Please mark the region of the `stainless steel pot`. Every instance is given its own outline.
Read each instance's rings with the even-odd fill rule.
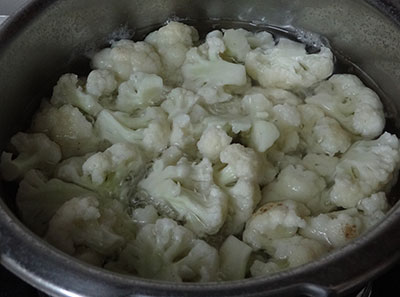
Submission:
[[[201,1],[179,0],[121,0],[117,1],[99,0],[35,0],[9,19],[0,32],[0,150],[4,149],[8,139],[28,122],[41,97],[49,93],[58,76],[66,71],[85,72],[88,60],[85,54],[104,45],[114,32],[144,32],[170,18],[178,18],[199,24],[205,21],[216,23],[232,24],[236,21],[258,25],[269,24],[289,28],[295,27],[304,30],[302,35],[312,41],[315,35],[303,33],[310,31],[326,36],[335,51],[350,59],[368,74],[383,97],[388,116],[392,118],[391,132],[398,132],[400,122],[396,113],[400,108],[400,5],[399,1],[291,0],[205,0]],[[400,204],[396,203],[385,220],[372,230],[338,251],[329,254],[317,261],[292,270],[266,277],[233,282],[198,284],[178,284],[147,280],[119,275],[84,264],[54,249],[25,228],[16,217],[11,190],[2,184],[0,188],[0,243],[1,263],[24,280],[43,291],[54,296],[269,296],[334,296],[343,295],[358,289],[372,278],[380,274],[400,257]]]

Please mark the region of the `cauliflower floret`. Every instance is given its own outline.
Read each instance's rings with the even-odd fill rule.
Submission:
[[[200,97],[191,91],[183,88],[174,88],[169,92],[165,101],[161,104],[161,108],[168,113],[168,118],[172,119],[176,116],[182,114],[190,114],[198,101]]]
[[[79,85],[78,76],[74,74],[63,74],[59,79],[56,85],[53,90],[53,94],[50,100],[51,104],[55,105],[56,107],[60,107],[66,104],[70,104],[89,114],[93,116],[97,115],[103,108],[98,102],[96,97],[90,94],[84,93],[82,86]]]
[[[101,149],[101,146],[99,140],[96,136],[92,125],[78,109],[70,105],[64,105],[59,108],[54,107],[48,104],[43,103],[41,108],[34,116],[31,128],[32,132],[41,133],[45,133],[52,140],[60,146],[62,153],[64,159],[71,156],[78,156]]]
[[[111,95],[118,87],[118,83],[112,71],[106,70],[101,70],[97,69],[91,71],[87,77],[86,88],[86,92],[96,97],[105,96]]]
[[[286,269],[302,265],[317,259],[322,255],[329,251],[329,247],[315,240],[307,238],[297,235],[289,238],[283,238],[272,240],[270,251],[270,253],[275,261],[275,262],[282,261],[286,262],[285,264],[281,263],[281,268],[282,266]]]
[[[250,32],[241,28],[237,29],[233,29],[223,30],[224,35],[223,38],[226,48],[225,54],[231,57],[238,62],[244,62],[247,55],[252,49],[260,47],[264,49],[273,47],[275,44],[273,37],[270,33],[264,31],[255,33]]]
[[[225,50],[225,46],[222,37],[222,33],[219,31],[213,31],[207,35],[205,43],[199,47],[190,49],[186,55],[186,59],[182,67],[182,72],[184,79],[184,87],[192,90],[196,90],[205,85],[213,87],[220,87],[226,85],[245,85],[247,81],[246,76],[246,71],[243,65],[228,62],[222,59],[220,56]]]
[[[301,165],[287,165],[279,174],[276,180],[264,187],[262,191],[263,197],[262,202],[279,201],[289,199],[301,202],[312,208],[314,201],[319,200],[322,192],[326,186],[325,180],[313,171],[307,170]]]
[[[249,52],[246,57],[245,63],[247,72],[251,77],[259,82],[263,87],[270,88],[281,88],[285,89],[306,88],[329,77],[332,73],[333,69],[333,55],[329,48],[322,47],[318,53],[310,54],[307,53],[304,44],[292,41],[288,39],[281,38],[275,47],[264,49],[257,49]]]
[[[280,150],[285,153],[289,153],[297,151],[300,142],[299,133],[300,128],[302,123],[300,114],[296,107],[285,103],[286,104],[278,104],[274,106],[272,110],[273,116],[272,120],[274,124],[279,128],[280,136],[276,143]]]
[[[96,69],[104,69],[112,71],[116,74],[119,79],[124,81],[128,80],[132,73],[137,72],[141,72],[160,75],[162,67],[160,57],[153,47],[153,46],[145,42],[134,42],[130,40],[120,40],[112,44],[110,48],[106,48],[96,53],[92,59],[92,66]]]
[[[77,158],[72,158],[64,160],[58,167],[55,174],[56,177],[68,182],[71,182],[96,192],[105,197],[114,197],[124,201],[128,198],[134,186],[141,178],[144,173],[143,169],[146,159],[143,152],[136,145],[128,143],[116,143],[103,152],[99,152],[88,156]]]
[[[197,30],[194,28],[185,24],[176,22],[170,22],[165,26],[161,27],[160,29],[149,34],[145,39],[146,42],[153,45],[159,54],[163,65],[163,76],[168,85],[176,86],[182,83],[183,80],[181,71],[181,67],[185,60],[187,51],[192,47],[194,42],[198,41],[199,36]]]
[[[141,208],[136,208],[132,210],[132,220],[137,224],[141,226],[144,226],[148,224],[154,224],[159,218],[158,213],[156,209],[153,205],[146,205],[145,207]]]
[[[385,125],[385,121],[382,104],[379,99],[378,95],[370,89],[364,86],[360,79],[353,75],[347,74],[337,74],[332,76],[329,80],[319,84],[314,91],[314,95],[310,97],[306,98],[306,102],[318,105],[330,116],[336,119],[341,125],[354,134],[369,138],[375,137],[381,134]]]
[[[222,128],[211,126],[204,130],[202,135],[197,143],[197,147],[202,156],[209,159],[210,161],[214,162],[219,159],[220,153],[231,143],[232,139]]]
[[[222,276],[222,280],[237,280],[245,278],[247,268],[247,264],[250,258],[252,250],[249,246],[234,236],[230,235],[226,239],[221,246],[219,251],[220,261],[220,269]]]
[[[62,205],[55,214],[49,223],[49,227],[44,238],[54,246],[68,254],[74,255],[77,247],[84,246],[104,256],[112,256],[122,248],[127,240],[134,238],[135,232],[135,227],[119,202],[115,200],[106,202],[102,202],[94,196],[83,196],[73,198]]]
[[[247,222],[243,235],[243,241],[251,246],[254,250],[261,250],[269,251],[271,247],[272,241],[274,239],[291,237],[296,234],[296,233],[300,227],[305,227],[306,223],[304,217],[310,214],[310,211],[301,203],[289,200],[286,200],[281,202],[272,202],[262,205],[252,216]]]
[[[298,108],[302,117],[303,129],[300,130],[300,134],[306,145],[306,150],[310,152],[323,153],[333,156],[338,153],[345,153],[352,143],[352,139],[350,134],[340,126],[340,125],[335,119],[325,116],[323,110],[316,105],[312,104],[306,104],[298,106]]]
[[[302,104],[303,100],[299,97],[293,93],[287,90],[276,88],[268,88],[256,87],[252,87],[245,93],[250,95],[253,94],[262,94],[270,101],[275,105],[280,104],[287,104],[296,106]]]
[[[330,194],[330,199],[335,205],[346,208],[354,207],[359,200],[383,189],[391,180],[397,171],[400,165],[400,159],[399,142],[396,136],[386,132],[376,140],[362,140],[353,144],[341,159],[336,168],[335,177],[335,181]]]
[[[228,185],[236,182],[240,178],[249,181],[258,181],[258,172],[260,171],[259,160],[257,154],[251,149],[243,146],[239,144],[231,144],[224,149],[220,154],[220,158],[221,162],[227,164],[220,170],[215,173],[215,178],[218,184],[223,185]]]
[[[320,154],[308,153],[302,160],[302,164],[306,169],[311,170],[315,172],[319,175],[325,178],[325,179],[328,184],[333,183],[336,167],[339,161],[339,158],[335,157],[328,156],[324,154]]]
[[[70,183],[63,182],[62,180],[55,178],[48,180],[40,171],[32,170],[25,174],[24,179],[20,182],[16,198],[16,202],[22,221],[32,230],[39,235],[43,235],[47,228],[47,224],[61,205],[72,198],[79,196],[92,194],[92,192],[86,189]]]
[[[261,167],[262,161],[259,157],[256,152],[239,144],[232,144],[227,146],[221,151],[220,156],[221,164],[217,164],[214,170],[214,177],[216,184],[222,188],[228,195],[229,202],[228,207],[228,216],[224,228],[223,233],[228,234],[237,234],[241,232],[245,223],[250,217],[253,211],[261,198],[260,189],[258,183],[264,181],[266,175],[261,172]]]
[[[170,131],[170,126],[165,114],[160,107],[149,107],[144,111],[143,118],[130,117],[130,116],[123,113],[113,112],[106,110],[101,111],[98,116],[94,125],[96,131],[100,138],[108,141],[113,144],[117,143],[126,142],[136,144],[143,146],[145,150],[153,154],[157,154],[167,147],[169,141]]]
[[[139,182],[139,188],[143,190],[156,205],[160,205],[164,208],[170,209],[176,219],[185,221],[185,226],[200,236],[217,233],[225,221],[227,210],[227,198],[225,193],[213,183],[213,171],[211,163],[208,159],[204,159],[199,163],[191,163],[185,158],[181,158],[175,165],[164,163],[163,156],[155,162],[151,171],[147,177]]]
[[[46,135],[41,133],[29,134],[19,132],[12,137],[10,141],[11,145],[15,148],[19,155],[14,159],[12,153],[3,152],[1,156],[0,171],[3,178],[8,181],[19,179],[23,177],[25,173],[32,169],[39,169],[45,172],[51,171],[57,163],[61,160],[62,156],[59,145],[50,140]]]
[[[368,229],[373,226],[385,217],[386,212],[389,210],[390,206],[387,200],[386,196],[384,192],[378,192],[380,193],[373,194],[369,197],[364,198],[359,201],[357,205],[357,209],[361,211],[363,215],[362,217],[364,225]]]
[[[243,29],[229,29],[227,30],[223,30],[224,35],[223,40],[226,47],[226,54],[232,57],[235,61],[240,62],[244,62],[247,54],[251,49],[247,38],[253,34],[248,31]]]
[[[134,72],[130,77],[128,81],[121,83],[118,89],[118,96],[117,94],[115,105],[118,110],[125,112],[132,112],[137,109],[144,108],[151,105],[158,105],[160,102],[163,89],[163,83],[162,78],[154,74],[149,74],[141,72]]]
[[[359,236],[363,230],[363,223],[361,217],[355,209],[350,209],[348,210],[338,211],[325,214],[321,214],[315,217],[306,218],[307,225],[300,229],[300,233],[304,236],[318,241],[326,245],[333,247],[338,247],[342,246],[351,240]]]
[[[135,271],[139,276],[149,278],[179,282],[192,281],[203,282],[217,280],[218,266],[219,261],[218,252],[204,241],[196,239],[193,233],[189,230],[179,225],[171,219],[164,218],[156,221],[155,224],[146,224],[138,233],[135,240],[130,242],[120,255],[116,266],[123,271],[130,272]]]

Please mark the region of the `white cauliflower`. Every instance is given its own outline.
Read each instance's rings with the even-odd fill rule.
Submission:
[[[328,80],[321,83],[315,88],[314,93],[311,97],[306,98],[306,102],[318,105],[330,116],[336,119],[344,127],[353,134],[360,135],[367,138],[373,138],[379,136],[382,132],[385,125],[385,121],[382,103],[381,103],[377,94],[362,83],[360,79],[353,75],[347,74],[335,74]]]
[[[224,228],[224,233],[231,234],[237,234],[242,231],[245,223],[250,217],[253,211],[261,198],[260,189],[258,183],[264,177],[261,173],[260,159],[254,151],[239,144],[231,144],[221,151],[220,156],[221,164],[217,165],[214,170],[214,177],[216,184],[222,188],[228,195],[229,202],[228,207],[228,216]]]
[[[182,84],[183,78],[182,79],[181,67],[185,60],[187,51],[192,47],[194,42],[198,41],[199,36],[197,30],[194,28],[185,24],[176,22],[170,22],[158,30],[151,33],[145,38],[145,41],[154,46],[160,56],[163,67],[163,77],[168,85],[176,86]]]
[[[126,143],[118,143],[109,147],[103,152],[99,152],[92,155],[78,158],[72,158],[64,160],[57,168],[55,176],[67,182],[71,182],[98,193],[102,196],[106,197],[110,196],[125,201],[131,193],[133,187],[142,177],[144,173],[143,169],[147,160],[142,152],[137,145]]]
[[[184,87],[192,90],[196,90],[205,85],[212,87],[219,87],[227,85],[245,85],[247,81],[246,76],[246,71],[243,65],[228,62],[222,59],[220,56],[225,50],[225,46],[222,37],[222,33],[219,31],[213,31],[207,35],[205,43],[199,47],[190,49],[186,55],[186,59],[182,67],[182,72],[184,79]]]
[[[135,227],[121,205],[116,200],[110,201],[101,201],[94,196],[81,196],[73,198],[62,205],[49,222],[49,227],[44,238],[53,245],[68,254],[73,255],[76,251],[77,247],[84,246],[104,256],[112,256],[122,248],[127,240],[134,238],[135,232]]]
[[[370,197],[367,197],[360,200],[357,205],[357,209],[362,212],[362,218],[365,228],[367,229],[373,226],[384,218],[387,211],[389,210],[390,206],[387,200],[386,196],[384,192],[380,192],[371,195]]]
[[[264,31],[255,33],[240,28],[238,29],[234,29],[222,30],[224,34],[223,36],[223,40],[226,47],[226,51],[225,54],[233,58],[237,62],[245,62],[246,55],[253,49],[258,48],[262,48],[264,49],[273,47],[275,44],[273,37],[270,33]]]
[[[251,246],[254,250],[261,250],[269,251],[273,240],[280,238],[289,238],[295,235],[300,227],[306,227],[306,221],[303,219],[310,214],[310,211],[301,203],[290,200],[286,200],[281,202],[270,202],[263,205],[257,210],[247,222],[243,235],[243,241]]]
[[[96,96],[84,92],[83,88],[78,80],[78,76],[74,74],[69,74],[69,73],[61,76],[53,90],[53,94],[50,100],[51,104],[57,107],[60,107],[66,104],[70,104],[89,114],[93,116],[97,115],[103,108],[97,100]]]
[[[92,125],[79,110],[79,109],[70,105],[64,105],[59,108],[44,103],[39,111],[34,116],[31,126],[32,132],[41,133],[45,133],[52,140],[60,146],[62,153],[64,159],[71,156],[80,156],[90,152],[96,151],[102,148],[98,138],[97,138]]]
[[[318,241],[328,246],[334,247],[338,247],[342,246],[351,240],[359,236],[363,230],[363,223],[361,217],[355,209],[349,209],[347,210],[319,214],[318,216],[306,218],[307,225],[300,229],[300,233],[304,236]]]
[[[111,95],[118,87],[118,83],[113,73],[109,70],[95,69],[97,70],[92,70],[89,74],[87,78],[86,85],[86,92],[96,97],[107,96]]]
[[[232,139],[222,128],[211,126],[204,130],[202,135],[197,143],[197,147],[202,156],[208,159],[213,162],[219,159],[220,153],[231,143]]]
[[[340,158],[328,156],[324,154],[309,153],[303,158],[301,163],[306,169],[311,170],[315,172],[319,175],[325,178],[325,179],[328,184],[333,182],[337,164],[338,164]]]
[[[120,84],[118,88],[118,94],[116,98],[115,106],[118,110],[129,113],[134,111],[138,109],[153,105],[158,105],[160,102],[163,89],[163,83],[162,78],[154,74],[149,74],[141,72],[134,72],[127,81]]]
[[[142,117],[135,118],[123,113],[114,112],[107,110],[101,111],[98,116],[94,125],[97,134],[101,139],[106,140],[113,144],[117,143],[126,142],[140,145],[151,154],[157,154],[167,147],[169,141],[170,127],[165,114],[159,107],[149,107],[142,112]]]
[[[340,160],[336,168],[334,183],[330,195],[330,199],[335,205],[346,208],[355,207],[359,200],[383,189],[392,180],[400,165],[400,159],[399,142],[396,136],[386,132],[375,140],[362,140],[354,143]]]
[[[158,213],[155,207],[154,206],[149,204],[142,208],[136,208],[132,210],[132,214],[131,215],[133,222],[134,222],[140,226],[144,226],[147,224],[154,224],[159,218]]]
[[[302,123],[300,114],[296,106],[290,105],[285,103],[275,105],[272,110],[273,116],[272,120],[280,132],[280,136],[277,140],[277,145],[281,151],[285,153],[289,153],[297,151],[300,142],[299,133],[300,128]]]
[[[25,175],[25,173],[32,169],[39,169],[47,173],[51,172],[55,165],[61,160],[62,156],[59,145],[50,140],[45,134],[41,133],[28,134],[19,132],[13,136],[10,141],[11,145],[16,149],[18,155],[14,159],[12,153],[3,152],[1,156],[0,171],[3,178],[8,181],[20,179]]]
[[[234,236],[230,235],[225,240],[222,244],[219,250],[220,262],[220,269],[222,276],[222,280],[237,280],[245,278],[247,267],[248,262],[250,258],[252,251],[251,247],[246,244]]]
[[[92,192],[86,189],[71,183],[67,183],[57,178],[47,179],[40,171],[32,170],[25,174],[24,179],[20,182],[16,198],[16,202],[22,221],[32,230],[39,235],[43,235],[47,228],[47,224],[61,205],[72,198],[79,196],[92,194]]]
[[[289,199],[304,203],[311,208],[313,204],[314,200],[319,200],[322,192],[326,186],[325,180],[315,172],[306,169],[301,165],[287,165],[279,174],[276,180],[264,187],[262,191],[263,197],[262,202],[279,201]]]
[[[172,119],[176,116],[182,114],[190,114],[197,103],[199,101],[200,97],[191,91],[183,88],[173,88],[168,94],[166,100],[162,101],[161,107],[164,111],[168,113],[168,118]]]
[[[120,255],[117,263],[117,267],[126,272],[135,271],[139,276],[149,278],[179,282],[192,281],[202,282],[211,281],[216,281],[218,276],[218,265],[219,261],[218,252],[204,241],[197,239],[191,231],[179,225],[171,219],[164,218],[158,220],[153,224],[146,224],[138,233],[135,240],[130,242]]]
[[[280,38],[276,46],[271,48],[261,49],[255,49],[247,54],[245,62],[247,72],[251,77],[259,82],[263,87],[270,88],[281,88],[286,89],[307,88],[325,79],[331,75],[333,70],[333,55],[329,48],[322,47],[318,53],[308,54],[304,44],[292,41],[288,39]]]
[[[298,96],[290,91],[278,88],[267,88],[257,87],[253,87],[248,90],[247,90],[246,94],[262,94],[275,105],[280,104],[299,105],[303,103],[303,100]]]
[[[112,44],[110,48],[105,48],[94,55],[92,59],[92,66],[96,69],[106,69],[114,72],[120,80],[124,81],[128,80],[132,73],[137,72],[141,72],[160,75],[161,73],[162,66],[160,57],[153,46],[145,42],[135,42],[123,39]]]
[[[338,121],[333,118],[326,116],[321,108],[313,104],[305,104],[297,106],[302,118],[302,123],[303,127],[300,131],[300,136],[306,145],[305,149],[309,152],[324,153],[330,156],[340,153],[345,153],[352,143],[352,139],[351,134],[342,128]]]
[[[175,164],[169,164],[162,159],[166,158],[162,156],[159,160],[156,161],[147,177],[139,182],[139,188],[145,191],[151,201],[165,209],[170,209],[175,219],[184,220],[185,226],[200,236],[217,233],[225,221],[227,210],[227,199],[226,195],[219,187],[214,184],[213,177],[213,170],[209,159],[204,159],[198,163],[189,162],[186,158],[182,158]]]
[[[317,259],[321,256],[331,250],[325,245],[316,240],[311,239],[307,238],[297,235],[294,236],[287,238],[283,238],[272,240],[269,254],[270,254],[275,262],[281,262],[280,265],[286,269],[291,268],[302,265]],[[278,270],[284,270],[279,268],[278,268]]]

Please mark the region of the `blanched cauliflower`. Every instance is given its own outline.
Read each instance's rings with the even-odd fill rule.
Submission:
[[[185,226],[200,236],[217,233],[222,226],[225,220],[227,212],[227,195],[213,182],[213,170],[210,161],[206,158],[198,163],[190,162],[186,159],[182,158],[175,164],[168,165],[163,163],[163,156],[161,159],[155,162],[151,171],[148,176],[139,183],[139,188],[143,189],[148,196],[156,205],[160,205],[164,208],[170,208],[173,213],[175,213],[174,218],[180,220],[184,220]]]
[[[330,194],[330,198],[333,203],[338,206],[347,208],[356,206],[359,200],[383,189],[391,180],[398,169],[400,160],[399,141],[396,136],[386,132],[376,140],[362,140],[353,144],[347,152],[341,159],[336,168],[334,184]]]
[[[111,256],[119,250],[129,238],[133,238],[135,233],[134,223],[130,221],[128,214],[124,213],[123,207],[116,201],[102,202],[94,196],[83,196],[76,197],[64,203],[49,222],[49,227],[46,233],[45,238],[48,242],[65,252],[73,256],[78,246],[84,246],[104,256]]]
[[[130,120],[129,116],[107,110],[102,110],[97,117],[94,127],[96,132],[100,139],[106,140],[113,144],[126,142],[141,145],[152,154],[157,154],[167,147],[170,133],[170,128],[165,115],[161,109],[158,107],[151,109],[146,109],[144,115],[144,119],[134,120],[136,119]]]
[[[205,43],[199,47],[190,49],[186,55],[186,59],[182,67],[182,72],[184,79],[184,86],[192,90],[196,90],[205,85],[213,87],[220,87],[226,85],[245,85],[247,81],[246,76],[246,71],[243,65],[228,62],[222,59],[220,56],[225,50],[225,46],[222,37],[222,33],[219,31],[213,31],[207,35]]]
[[[205,130],[197,143],[197,147],[202,155],[203,157],[207,158],[211,161],[215,161],[219,159],[220,153],[231,143],[232,139],[223,129],[214,126],[210,126]]]
[[[170,219],[165,218],[157,220],[154,224],[146,224],[138,233],[135,240],[130,242],[125,249],[122,251],[118,260],[117,267],[124,271],[135,270],[139,276],[156,279],[182,282],[189,281],[194,281],[201,282],[217,280],[219,256],[216,250],[205,242],[196,238],[192,232]]]
[[[352,143],[352,138],[351,134],[342,128],[338,121],[333,118],[326,116],[321,108],[313,104],[305,104],[297,106],[302,118],[302,123],[303,127],[300,131],[300,135],[305,144],[307,152],[322,153],[332,156],[342,153],[345,153]]]
[[[118,93],[115,104],[117,109],[124,112],[132,112],[137,109],[143,108],[149,106],[156,105],[160,102],[163,89],[163,83],[162,78],[154,74],[149,74],[141,72],[134,72],[128,80],[120,84],[118,88]]]
[[[102,196],[111,196],[126,202],[127,198],[131,193],[132,189],[143,176],[143,168],[146,162],[146,158],[138,146],[128,143],[118,143],[111,146],[103,152],[99,152],[92,155],[83,157],[66,159],[58,166],[55,175],[56,177],[68,182],[71,182],[98,193]]]
[[[116,42],[112,43],[111,48],[106,48],[95,54],[92,60],[92,66],[96,69],[104,69],[112,71],[116,74],[119,79],[124,81],[128,80],[132,73],[137,72],[141,72],[160,75],[162,68],[162,66],[160,57],[152,45],[145,42],[134,42],[130,40],[121,40]]]
[[[281,38],[275,47],[263,49],[259,48],[249,52],[246,57],[245,62],[247,72],[251,77],[259,82],[262,86],[267,88],[271,87],[287,89],[306,88],[325,79],[331,75],[333,70],[333,55],[329,48],[322,47],[318,53],[310,54],[306,53],[305,45],[285,38]]]
[[[8,181],[19,179],[23,177],[25,173],[32,169],[40,169],[45,172],[49,173],[60,160],[62,157],[61,151],[59,145],[50,140],[46,135],[41,133],[33,134],[28,134],[20,132],[11,137],[10,143],[14,146],[18,153],[18,156],[14,158],[12,153],[3,152],[1,156],[0,171],[3,178]]]
[[[310,215],[310,211],[301,203],[290,200],[286,200],[281,202],[270,202],[263,205],[257,210],[247,222],[243,235],[243,241],[250,245],[253,249],[260,250],[260,249],[268,251],[271,247],[272,241],[274,239],[291,237],[295,235],[300,227],[306,227],[306,222],[303,217]]]
[[[117,89],[118,83],[112,71],[100,69],[96,69],[91,71],[87,77],[86,88],[86,92],[96,97],[105,96],[110,96]]]
[[[79,85],[78,76],[74,74],[63,74],[58,81],[56,86],[54,87],[53,94],[50,101],[54,106],[60,107],[66,104],[70,104],[91,115],[94,116],[100,112],[103,108],[98,102],[96,97],[90,94],[84,93],[82,86]]]
[[[45,103],[44,103],[39,111],[34,116],[31,127],[32,132],[41,133],[45,133],[52,140],[60,146],[63,158],[67,158],[71,156],[78,156],[101,149],[102,147],[95,133],[92,123],[88,121],[84,115],[77,108],[67,104],[57,108]]]
[[[93,194],[91,191],[74,184],[65,182],[56,178],[48,179],[39,170],[31,170],[25,174],[24,179],[20,182],[16,198],[16,203],[23,222],[36,233],[39,235],[43,235],[47,228],[49,220],[53,217],[55,213],[62,204],[74,197]]]
[[[176,86],[182,83],[183,80],[181,70],[181,66],[185,60],[187,51],[192,47],[194,42],[198,41],[199,37],[196,29],[182,23],[174,22],[170,22],[158,30],[151,33],[145,38],[145,41],[154,46],[160,56],[163,67],[163,77],[168,85]]]
[[[359,235],[360,235],[363,229],[363,223],[356,210],[354,209],[347,210],[339,211],[325,214],[321,214],[315,217],[306,218],[307,225],[301,228],[300,233],[304,236],[318,241],[326,245],[333,247],[338,247],[342,246]]]
[[[304,203],[309,207],[312,208],[314,200],[319,200],[322,192],[326,186],[325,180],[323,178],[313,171],[305,169],[302,165],[289,165],[281,171],[277,177],[277,179],[263,188],[263,202],[280,201],[288,199]]]
[[[85,262],[117,272],[148,278],[180,282],[228,281],[270,274],[304,264],[346,244],[382,220],[390,207],[386,196],[397,181],[400,165],[400,148],[397,136],[382,132],[385,124],[383,108],[376,94],[353,75],[332,73],[335,60],[330,49],[323,46],[308,51],[308,46],[265,31],[253,32],[242,29],[214,30],[200,37],[194,27],[170,20],[142,41],[118,40],[92,56],[92,70],[86,77],[68,73],[60,77],[50,98],[44,99],[27,132],[16,134],[1,156],[0,171],[2,179],[19,183],[16,202],[21,219],[29,228],[63,251]]]
[[[306,102],[318,105],[330,116],[338,120],[340,124],[352,133],[368,138],[376,137],[381,134],[385,125],[385,121],[382,104],[377,94],[369,88],[365,87],[361,80],[354,75],[346,74],[335,74],[328,80],[321,83],[315,88],[313,96],[306,98]]]

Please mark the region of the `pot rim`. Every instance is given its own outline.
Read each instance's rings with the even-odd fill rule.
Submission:
[[[33,233],[19,221],[0,198],[0,262],[8,269],[25,281],[46,293],[57,296],[129,296],[196,296],[237,296],[241,295],[252,296],[273,296],[284,293],[289,294],[293,293],[314,294],[318,296],[334,296],[338,294],[345,294],[359,288],[370,279],[385,271],[394,263],[400,259],[400,236],[395,236],[400,234],[400,201],[395,204],[383,220],[370,230],[343,247],[324,255],[320,259],[295,268],[264,277],[256,277],[238,281],[203,283],[176,283],[146,279],[114,273],[82,262],[58,250]],[[0,59],[2,53],[17,35],[33,20],[48,9],[56,1],[48,0],[33,0],[7,19],[0,30]],[[400,24],[399,19],[382,9],[382,4],[376,6],[374,1],[368,0],[366,2]]]

